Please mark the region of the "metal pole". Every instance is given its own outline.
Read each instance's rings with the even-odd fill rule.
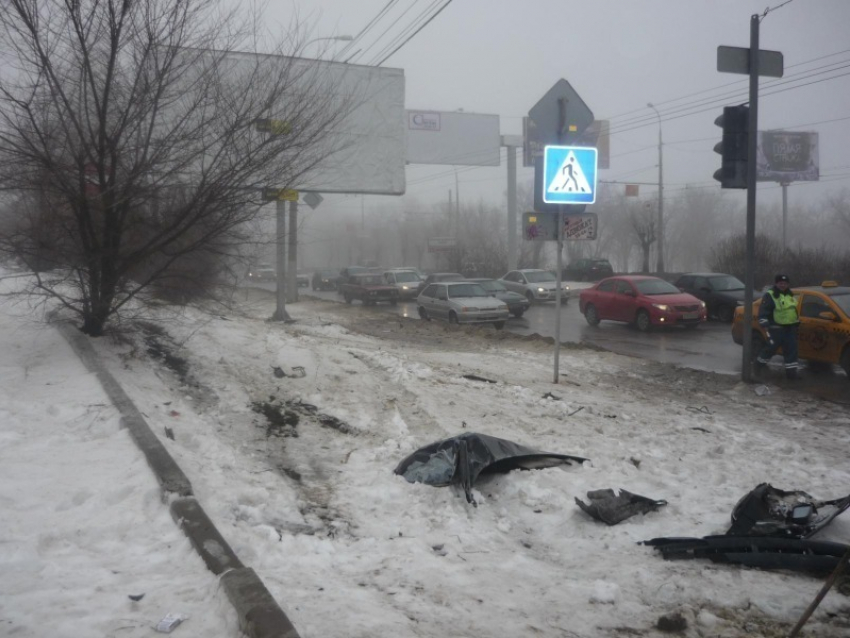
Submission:
[[[759,17],[755,13],[750,19],[749,92],[748,155],[747,183],[746,248],[744,315],[742,366],[742,381],[749,382],[752,378],[752,312],[755,265],[756,165],[758,113],[758,83]]]
[[[457,170],[455,169],[456,184],[455,211],[455,238],[459,237],[460,216],[459,187],[459,183]]]
[[[646,105],[653,109],[658,119],[658,153],[659,157],[658,162],[659,171],[658,182],[659,191],[658,198],[657,225],[658,232],[657,245],[657,260],[656,269],[659,274],[665,272],[664,259],[664,225],[663,202],[663,151],[662,128],[661,117],[659,111],[651,102]]]
[[[289,247],[287,277],[286,282],[286,297],[288,303],[294,303],[298,301],[297,273],[297,231],[298,225],[297,221],[298,201],[291,201],[289,208],[289,228],[288,241]]]
[[[783,217],[782,230],[782,244],[783,250],[787,248],[787,215],[788,211],[787,206],[787,188],[789,184],[788,182],[781,182],[782,192],[782,213]]]
[[[507,189],[508,205],[508,270],[516,270],[518,260],[517,223],[517,147],[507,146],[507,159],[508,181]]]
[[[557,256],[556,291],[555,302],[556,306],[555,319],[555,341],[554,364],[554,376],[553,383],[559,384],[559,365],[561,310],[562,278],[562,254],[564,239],[563,235],[564,217],[564,206],[558,206]]]
[[[276,309],[269,321],[283,321],[287,322],[292,321],[285,308],[285,291],[286,257],[285,208],[285,202],[277,199],[276,204]]]

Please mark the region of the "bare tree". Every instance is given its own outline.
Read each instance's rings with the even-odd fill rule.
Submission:
[[[31,292],[56,300],[80,319],[84,333],[100,336],[107,322],[154,283],[165,284],[182,278],[201,286],[212,264],[235,252],[247,239],[244,230],[262,205],[262,186],[291,187],[302,182],[318,164],[345,145],[334,131],[356,102],[356,95],[341,95],[325,63],[296,57],[306,35],[301,25],[291,25],[283,43],[262,43],[255,14],[241,5],[225,11],[222,0],[6,0],[0,13],[0,45],[7,63],[0,65],[0,188],[17,194],[27,221],[2,237],[2,245],[36,270],[52,268],[51,278],[38,276]],[[255,123],[272,117],[264,133]],[[245,48],[268,53],[232,53]]]
[[[631,213],[631,222],[633,231],[640,245],[642,253],[642,261],[641,272],[646,273],[650,272],[649,262],[650,260],[650,250],[652,245],[656,240],[656,228],[653,214],[644,211],[638,212],[636,211]]]

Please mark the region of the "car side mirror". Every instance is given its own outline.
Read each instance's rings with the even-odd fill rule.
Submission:
[[[831,311],[824,311],[819,313],[818,317],[825,320],[831,321],[835,321],[839,318]]]

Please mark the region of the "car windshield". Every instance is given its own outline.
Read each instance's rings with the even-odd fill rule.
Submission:
[[[488,295],[485,289],[478,284],[472,283],[468,283],[466,284],[460,284],[447,287],[449,298],[487,297]]]
[[[499,282],[495,280],[487,280],[489,281],[476,282],[484,289],[489,292],[501,292],[507,290],[504,285]]]
[[[323,278],[332,278],[338,276],[338,274],[336,271],[328,270],[324,270],[319,273],[319,276]]]
[[[598,260],[593,260],[592,264],[593,266],[606,267],[610,267],[610,262],[606,259],[596,259]]]
[[[402,272],[396,272],[395,275],[396,282],[402,283],[413,282],[419,282],[420,278],[413,272],[409,272],[406,271]]]
[[[742,290],[745,288],[744,284],[734,276],[728,275],[727,276],[711,277],[709,280],[712,288],[716,291],[723,291]]]
[[[377,275],[369,275],[367,276],[360,276],[356,278],[356,282],[361,285],[382,285],[384,282],[381,276]]]
[[[850,316],[850,293],[844,293],[840,294],[832,295],[831,298],[841,309],[847,316]]]
[[[548,271],[535,271],[531,272],[526,272],[525,274],[526,278],[529,283],[535,283],[552,282],[556,281],[555,275]]]
[[[668,282],[660,279],[642,279],[634,282],[640,293],[647,295],[680,294],[680,290]]]

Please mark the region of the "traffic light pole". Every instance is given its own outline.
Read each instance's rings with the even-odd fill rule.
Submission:
[[[753,291],[755,287],[754,275],[755,271],[755,225],[756,203],[756,164],[758,117],[759,37],[759,17],[756,13],[750,18],[749,90],[749,123],[747,171],[746,255],[745,280],[744,319],[742,365],[742,381],[751,382],[753,374],[752,365],[753,358],[752,345]]]

